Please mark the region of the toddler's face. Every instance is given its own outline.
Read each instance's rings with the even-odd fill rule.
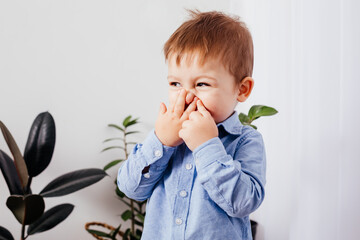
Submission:
[[[193,94],[201,100],[214,119],[216,123],[222,122],[232,114],[238,101],[237,98],[239,94],[239,88],[238,88],[234,78],[218,60],[207,60],[203,66],[199,65],[196,56],[193,59],[189,65],[186,56],[182,58],[180,65],[176,65],[176,55],[174,54],[169,59],[168,66],[169,98],[170,102],[175,102],[179,90],[183,88],[189,93]]]

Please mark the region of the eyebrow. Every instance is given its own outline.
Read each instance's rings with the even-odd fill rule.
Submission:
[[[217,79],[213,77],[206,75],[200,75],[196,77],[195,80],[202,78],[206,78],[214,81],[217,81]],[[168,75],[167,79],[172,78],[178,81],[180,80],[180,79],[172,75]]]

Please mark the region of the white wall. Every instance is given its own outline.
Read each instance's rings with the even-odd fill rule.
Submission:
[[[360,76],[359,72],[360,54],[359,44],[360,40],[359,15],[360,5],[358,1],[333,0],[329,1],[295,0],[256,1],[232,1],[232,9],[244,18],[253,32],[255,49],[255,92],[250,101],[265,103],[275,107],[279,110],[279,114],[271,119],[263,119],[259,130],[263,133],[265,139],[268,159],[267,184],[267,193],[264,203],[253,216],[262,226],[261,239],[278,240],[359,239],[360,208],[358,204],[360,200],[360,173],[359,128],[360,113],[358,105],[360,101]]]
[[[248,102],[237,109],[245,112],[253,104],[265,104],[278,108],[279,114],[273,117],[259,120],[257,124],[265,139],[268,161],[266,196],[264,204],[251,216],[260,223],[260,239],[272,240],[337,239],[356,239],[360,232],[360,208],[356,205],[360,200],[360,175],[359,128],[360,112],[355,104],[360,102],[359,92],[360,30],[357,25],[359,21],[359,4],[354,1],[333,0],[329,1],[264,0],[192,1],[44,1],[0,1],[0,118],[12,132],[20,147],[24,148],[31,123],[38,113],[49,110],[54,117],[57,127],[57,141],[53,161],[43,174],[33,180],[33,192],[39,192],[52,178],[76,169],[91,167],[102,167],[109,161],[118,157],[116,152],[101,153],[103,139],[113,136],[114,132],[105,126],[111,122],[119,123],[126,115],[131,114],[141,118],[139,141],[152,127],[156,118],[159,102],[167,100],[166,69],[161,50],[164,42],[186,17],[184,9],[197,7],[201,10],[221,10],[240,15],[248,24],[253,36],[255,48],[255,88]],[[113,179],[109,177],[91,187],[70,195],[53,199],[46,199],[47,208],[66,202],[75,204],[75,209],[68,219],[54,229],[32,238],[41,239],[94,239],[82,228],[87,221],[97,221],[118,225],[122,206],[113,194]],[[20,226],[5,205],[8,192],[5,182],[0,176],[0,225],[9,228],[19,238]],[[7,150],[1,137],[0,147]]]

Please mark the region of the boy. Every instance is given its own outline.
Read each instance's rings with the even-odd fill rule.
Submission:
[[[138,200],[148,199],[142,240],[194,239],[216,240],[221,239],[252,239],[249,214],[259,207],[264,197],[265,171],[265,153],[261,135],[250,127],[241,125],[234,109],[238,102],[244,102],[251,93],[253,86],[252,72],[253,64],[253,49],[251,36],[245,25],[237,19],[218,12],[191,12],[191,19],[182,24],[164,45],[165,58],[168,64],[169,102],[168,108],[162,102],[155,126],[155,130],[151,132],[143,143],[136,145],[132,153],[120,168],[118,174],[118,186],[128,197]]]

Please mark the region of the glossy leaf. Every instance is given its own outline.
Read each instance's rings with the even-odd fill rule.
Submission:
[[[244,125],[248,125],[250,123],[250,119],[246,114],[242,113],[240,113],[238,117],[239,117],[240,122]]]
[[[18,176],[19,176],[20,182],[23,189],[25,189],[27,185],[28,181],[28,174],[27,167],[25,163],[24,159],[14,139],[9,131],[5,125],[0,121],[0,127],[6,142],[13,156]]]
[[[107,175],[105,171],[101,169],[82,169],[65,174],[55,179],[46,186],[40,193],[43,197],[54,197],[66,195],[74,192],[91,185],[97,182]]]
[[[121,162],[125,160],[119,159],[117,160],[115,160],[107,164],[103,169],[105,171],[114,166],[115,166]]]
[[[7,200],[6,204],[9,209],[10,209],[20,224],[28,225],[40,218],[44,211],[45,205],[44,201],[42,196],[38,195],[28,195],[24,196],[18,195],[11,195]]]
[[[34,235],[32,234],[43,232],[48,230],[54,227],[66,219],[71,213],[73,211],[74,205],[70,204],[62,204],[57,206],[56,206],[47,211],[35,222],[29,226],[27,231],[28,235]]]
[[[13,236],[12,235],[7,229],[1,226],[0,227],[0,240],[14,240]]]
[[[107,126],[114,128],[123,132],[124,132],[124,129],[121,127],[115,124],[110,124]]]
[[[54,120],[52,116],[49,112],[43,112],[38,115],[34,121],[31,127],[27,142],[24,153],[24,157],[28,170],[29,176],[34,177],[40,174],[49,164],[51,160],[53,153],[55,145],[56,133],[55,124]]]
[[[274,108],[262,105],[255,105],[250,108],[248,115],[251,120],[251,121],[256,119],[262,116],[270,116],[276,114],[278,111],[275,109]]]
[[[0,151],[0,168],[1,170],[8,187],[11,196],[12,195],[19,195],[23,194],[23,191],[21,185],[20,180],[17,173],[14,162],[13,161],[6,153],[1,150]]]

